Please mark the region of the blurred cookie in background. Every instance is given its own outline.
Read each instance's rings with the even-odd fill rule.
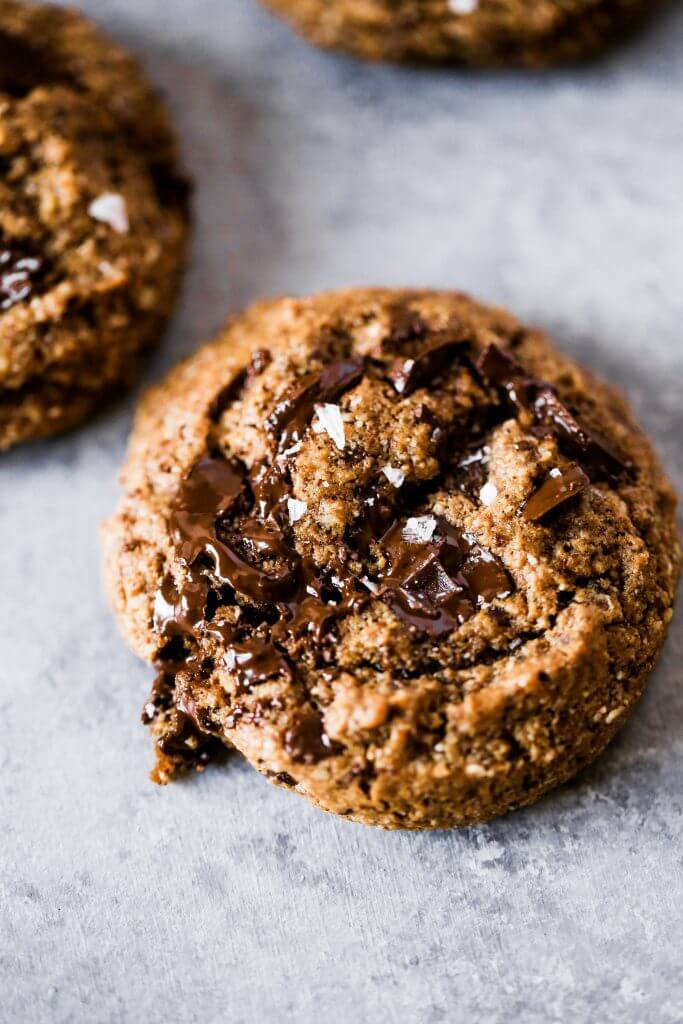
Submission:
[[[188,222],[187,185],[178,171],[174,140],[161,104],[133,61],[80,15],[54,7],[0,1],[0,363],[0,450],[24,440],[47,436],[75,425],[134,377],[141,352],[157,341],[174,303],[183,264]]]
[[[344,50],[370,60],[497,66],[539,67],[576,62],[594,56],[656,5],[645,0],[263,0],[266,6],[287,20],[313,44],[327,48]]]

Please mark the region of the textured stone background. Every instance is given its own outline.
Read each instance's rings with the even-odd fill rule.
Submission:
[[[639,1022],[683,1022],[683,715],[681,619],[637,716],[597,767],[537,806],[483,828],[428,835],[386,834],[330,818],[271,786],[238,761],[162,791],[145,779],[152,755],[137,716],[151,673],[124,650],[100,593],[97,524],[111,510],[134,402],[131,398],[73,437],[15,452],[0,463],[0,823],[0,1021],[10,1024],[41,1022],[318,1022]],[[248,0],[88,0],[84,6],[141,54],[170,98],[198,188],[198,232],[181,308],[166,344],[149,367],[150,380],[208,336],[226,315],[256,295],[360,283],[462,286],[556,332],[564,345],[624,385],[682,487],[683,125],[683,4],[673,4],[640,39],[592,69],[537,76],[415,72],[373,67],[310,51]]]

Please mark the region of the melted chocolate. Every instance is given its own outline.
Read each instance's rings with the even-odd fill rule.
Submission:
[[[43,259],[30,251],[24,244],[5,240],[0,235],[0,311],[6,310],[16,304],[29,298],[45,272],[46,265]]]
[[[428,541],[410,532],[410,519],[396,521],[382,539],[381,544],[389,557],[390,571],[380,578],[380,596],[385,598],[398,615],[410,625],[436,636],[450,632],[473,615],[477,608],[498,597],[505,597],[511,593],[513,584],[502,564],[495,557],[452,526],[441,516],[423,516],[418,520],[434,530]]]
[[[182,701],[177,700],[173,676],[164,671],[160,671],[155,680],[142,714],[142,723],[149,726],[156,723],[159,734],[156,740],[156,746],[159,753],[174,762],[177,767],[183,770],[196,769],[201,770],[222,747],[220,741],[208,732],[181,706]]]
[[[292,583],[292,570],[286,567],[281,573],[267,574],[248,562],[230,545],[218,538],[218,527],[244,491],[244,477],[237,474],[223,458],[204,458],[193,469],[181,486],[175,512],[174,537],[180,557],[191,567],[201,556],[209,564],[215,579],[256,602],[274,601]],[[260,535],[255,541],[245,530],[245,540],[252,540],[254,549],[267,553],[274,553],[266,538],[266,531],[259,527]],[[278,538],[273,533],[273,543]]]
[[[335,622],[377,600],[386,602],[408,626],[437,638],[450,633],[482,607],[510,594],[515,586],[500,560],[441,516],[406,514],[409,508],[425,507],[425,494],[380,486],[368,502],[361,526],[340,551],[336,563],[322,570],[297,552],[286,509],[291,492],[289,465],[307,430],[318,403],[335,401],[359,382],[366,371],[361,360],[347,360],[308,374],[278,400],[266,424],[275,455],[248,471],[218,455],[200,460],[180,486],[171,531],[188,578],[180,593],[168,578],[162,585],[155,604],[155,628],[167,643],[161,654],[167,680],[183,666],[192,668],[195,641],[216,639],[238,690],[248,691],[272,678],[296,680],[296,662],[303,653],[319,662],[334,656],[321,645]],[[491,344],[477,364],[484,383],[502,393],[501,411],[510,404],[531,430],[555,436],[563,448],[577,453],[594,472],[614,472],[623,465],[607,444],[587,430],[547,384],[531,379],[509,353]],[[421,343],[427,328],[409,309],[392,324],[392,342],[422,344],[413,355],[396,357],[386,373],[401,396],[438,378],[461,352],[468,361],[467,344],[443,333]],[[442,468],[464,490],[478,490],[490,455],[482,425],[473,428],[477,441],[453,438],[423,405],[418,418],[431,423]],[[293,761],[310,764],[335,753],[318,711],[300,710],[284,735],[285,748]],[[529,500],[522,514],[535,522],[585,488],[586,474],[577,466],[549,479]],[[220,408],[237,396],[249,376],[261,372],[271,357],[260,351],[246,370],[221,393]],[[386,554],[386,568],[371,579],[357,577],[349,568],[355,558],[375,557],[380,549]],[[177,710],[201,728],[188,703],[176,702]],[[241,604],[234,617],[215,613],[224,605]],[[181,747],[187,722],[179,717],[174,727]],[[237,705],[233,717],[236,722],[242,713]],[[445,454],[446,440],[454,451]]]
[[[236,679],[238,689],[249,691],[252,686],[278,676],[283,676],[291,679],[293,674],[287,658],[268,640],[255,635],[241,642],[237,638],[240,631],[223,619],[210,623],[204,631],[206,635],[220,640],[225,650],[224,664]]]
[[[543,519],[547,514],[582,492],[590,483],[588,476],[577,464],[564,470],[553,470],[541,486],[533,493],[524,506],[522,513],[524,519],[531,522],[537,522]]]
[[[180,592],[171,577],[166,575],[155,597],[154,608],[154,630],[169,640],[176,638],[182,639],[193,634],[194,628],[204,619],[209,589],[208,579],[198,574],[188,579]]]

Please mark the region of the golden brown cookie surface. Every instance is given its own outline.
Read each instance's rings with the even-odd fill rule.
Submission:
[[[538,67],[577,61],[592,56],[653,7],[644,0],[263,0],[266,6],[287,20],[315,45],[348,51],[370,60],[449,63],[490,66],[503,65]]]
[[[0,369],[0,449],[67,428],[84,418],[109,394],[131,380],[141,352],[156,341],[175,300],[187,231],[186,188],[176,171],[173,141],[160,105],[131,60],[79,16],[55,7],[0,2]]]
[[[455,293],[358,290],[256,305],[143,399],[124,474],[125,498],[105,529],[108,585],[125,634],[139,655],[155,662],[160,674],[145,712],[161,752],[157,777],[166,780],[178,764],[202,762],[217,741],[235,745],[266,776],[338,814],[385,827],[428,828],[477,822],[532,800],[588,763],[612,737],[637,701],[663,641],[679,570],[673,495],[648,444],[621,398],[560,354],[543,334]]]

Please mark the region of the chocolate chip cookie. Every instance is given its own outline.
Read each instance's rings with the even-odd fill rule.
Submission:
[[[131,60],[79,16],[59,8],[0,1],[0,448],[60,431],[84,419],[106,396],[131,380],[141,352],[157,340],[177,294],[187,231],[187,188],[176,168],[175,146],[161,106]]]
[[[156,666],[157,677],[143,714],[157,742],[156,781],[166,782],[177,769],[203,765],[222,744],[234,745],[269,779],[342,816],[390,828],[434,828],[479,822],[526,803],[570,777],[602,750],[634,708],[657,657],[671,616],[679,565],[674,495],[645,437],[619,395],[560,353],[543,333],[457,293],[355,289],[306,299],[280,299],[254,306],[144,397],[123,475],[125,497],[104,530],[108,587],[125,635],[136,651]]]
[[[349,51],[370,60],[449,63],[490,66],[503,65],[538,67],[577,61],[592,56],[601,50],[616,36],[630,27],[654,5],[643,0],[263,0],[266,6],[287,20],[311,42],[320,46]]]

